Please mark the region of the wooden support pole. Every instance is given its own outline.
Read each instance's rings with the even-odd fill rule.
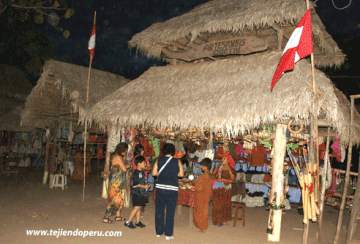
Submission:
[[[273,172],[271,194],[270,200],[275,196],[275,208],[273,208],[269,216],[269,223],[273,220],[273,228],[271,232],[272,233],[268,233],[268,241],[275,242],[279,242],[280,240],[281,226],[282,210],[279,206],[282,204],[281,199],[283,199],[284,193],[283,185],[284,183],[284,175],[283,173],[284,161],[286,150],[286,135],[287,125],[281,124],[277,124],[276,129],[276,134],[274,142]]]
[[[338,220],[336,233],[334,241],[334,244],[337,244],[339,240],[341,230],[343,215],[346,199],[348,186],[349,184],[349,178],[351,165],[352,155],[352,149],[353,145],[352,141],[353,127],[353,122],[354,118],[353,114],[354,108],[354,99],[355,98],[351,97],[351,103],[350,116],[351,118],[349,136],[349,144],[348,151],[347,164],[345,180],[340,208],[339,216]]]
[[[87,152],[86,154],[87,138],[87,121],[85,121],[85,125],[84,134],[85,138],[84,139],[84,160],[83,183],[83,193],[82,202],[84,202],[85,195],[86,177],[86,160]],[[93,57],[90,54],[90,61],[88,75],[87,84],[86,103],[88,105],[89,95],[90,79],[91,69]],[[94,27],[96,23],[96,12],[95,10],[94,17]]]
[[[330,134],[330,127],[328,127],[328,132],[326,144],[326,148],[324,162],[324,173],[322,177],[322,183],[320,203],[320,213],[318,223],[317,239],[320,241],[321,239],[321,232],[323,216],[324,203],[325,199],[325,195],[326,189],[325,190],[326,178],[328,169],[329,155]]]
[[[351,212],[349,223],[348,231],[346,239],[346,243],[351,243],[353,239],[356,235],[355,223],[357,223],[357,219],[359,210],[360,198],[360,181],[358,177],[357,184],[354,199],[353,206]],[[351,109],[350,107],[351,118],[353,118],[354,110],[354,100],[358,98],[360,98],[360,94],[358,95],[352,95],[350,96],[351,100]],[[351,122],[351,130],[353,130],[353,122]],[[358,167],[358,175],[360,175],[360,167]],[[360,163],[360,159],[359,157],[359,161]]]
[[[360,181],[358,177],[357,184],[354,199],[352,210],[351,209],[351,214],[349,224],[346,241],[347,244],[350,244],[356,235],[356,230],[358,229],[355,229],[358,216],[359,211],[360,197],[360,191],[357,190],[360,189]],[[358,167],[359,175],[360,173],[360,167]],[[359,161],[360,163],[360,159],[359,157]]]
[[[110,139],[111,128],[108,128],[107,133],[108,136],[106,137],[108,138],[106,147],[105,160],[104,170],[103,174],[105,174],[109,173],[110,163],[110,156],[109,147],[108,143]],[[104,187],[103,188],[102,197],[105,198],[109,197],[107,196],[109,195],[105,192],[103,191],[108,191],[108,185],[105,183],[108,182],[108,178],[107,180],[104,180],[103,183],[106,186]]]
[[[48,162],[49,164],[49,150],[51,137],[50,134],[46,140],[45,155],[44,171],[43,182],[44,185],[48,184],[47,183],[47,181],[49,173]]]

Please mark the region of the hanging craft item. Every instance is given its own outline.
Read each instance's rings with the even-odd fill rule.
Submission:
[[[255,167],[260,166],[264,166],[265,162],[266,160],[267,162],[267,155],[265,147],[261,144],[257,144],[257,146],[253,149],[251,157],[251,166]]]
[[[128,150],[126,160],[127,162],[131,162],[132,161],[134,157],[135,143],[135,131],[129,130],[129,131],[125,133],[126,142],[128,143]]]
[[[144,148],[144,156],[150,158],[148,157],[152,157],[156,154],[155,153],[152,146],[150,145],[149,140],[148,138],[144,137],[142,139],[141,137],[141,141],[140,143]]]
[[[152,149],[153,153],[152,153],[155,158],[159,157],[160,153],[160,151],[159,140],[153,136],[151,136],[151,138],[150,142],[149,142],[152,147]]]
[[[304,124],[301,120],[297,120],[300,124],[301,125],[296,125],[295,122],[295,120],[290,120],[288,124],[288,130],[292,133],[298,134],[299,133],[303,130],[304,126]]]
[[[89,132],[89,142],[96,142],[97,140],[97,135],[95,129],[91,128]]]
[[[109,151],[110,153],[114,152],[116,147],[120,142],[120,137],[121,133],[120,132],[120,128],[118,128],[114,126],[112,126],[110,133],[109,139],[108,142]]]
[[[332,151],[333,149],[334,156],[335,156],[337,161],[340,162],[341,162],[341,151],[340,142],[338,138],[338,134],[336,134],[336,138],[334,142],[331,146]]]
[[[103,159],[104,157],[103,144],[101,145],[96,157],[98,159]]]

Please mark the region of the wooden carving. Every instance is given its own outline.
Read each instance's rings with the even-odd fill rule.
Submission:
[[[211,57],[233,55],[246,54],[263,51],[268,48],[268,44],[263,40],[259,38],[254,36],[248,37],[240,37],[222,40],[209,42],[200,45],[192,44],[190,50],[175,51],[171,51],[165,48],[162,51],[162,58],[166,58],[179,59],[187,61],[195,60],[207,57]]]

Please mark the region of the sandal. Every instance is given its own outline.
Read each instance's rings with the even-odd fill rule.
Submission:
[[[122,216],[117,216],[119,217],[115,217],[115,221],[126,221],[126,219],[121,217]]]
[[[111,224],[115,223],[113,222],[115,221],[113,221],[108,218],[103,218],[102,223]],[[107,220],[105,223],[104,220]]]

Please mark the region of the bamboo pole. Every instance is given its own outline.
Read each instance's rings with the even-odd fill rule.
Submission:
[[[349,144],[348,153],[347,164],[345,181],[341,204],[340,209],[339,217],[338,220],[336,233],[334,241],[334,244],[337,244],[339,239],[341,230],[343,215],[344,210],[345,206],[347,191],[349,183],[349,177],[351,164],[352,156],[352,150],[353,142],[352,144],[353,124],[354,117],[353,115],[354,103],[354,99],[355,98],[351,97],[351,106],[350,115],[351,119],[350,126]]]
[[[105,158],[105,162],[103,175],[108,174],[110,166],[110,153],[108,144],[110,136],[111,130],[111,128],[108,128],[107,135],[107,139]],[[105,198],[109,197],[108,196],[107,191],[108,191],[108,185],[105,183],[109,181],[108,177],[107,179],[103,181],[103,185],[107,186],[105,188],[103,187],[102,197]],[[104,192],[105,190],[106,192]]]
[[[85,126],[84,133],[85,136],[84,141],[84,163],[83,180],[83,195],[82,202],[84,202],[85,194],[86,176],[86,158],[87,134],[87,122],[85,122]],[[87,86],[86,103],[87,104],[88,104],[89,96],[90,77],[91,72],[92,60],[93,60],[90,54],[90,61],[88,75]],[[96,12],[95,10],[94,17],[94,26],[96,22]]]
[[[326,178],[328,169],[329,155],[330,134],[330,127],[328,127],[328,132],[326,144],[326,148],[324,162],[324,173],[322,179],[321,197],[320,200],[320,213],[318,223],[317,239],[320,241],[321,239],[321,232],[323,216],[324,203],[325,199],[325,194],[326,188],[325,190]]]
[[[314,94],[316,93],[316,89],[315,76],[315,72],[314,57],[313,53],[311,53],[311,66],[312,74],[313,82],[313,86],[312,84]],[[310,7],[309,0],[306,0],[307,8],[308,10]]]
[[[49,160],[49,151],[51,136],[49,135],[46,141],[45,156],[44,170],[43,183],[45,186],[47,183],[48,176],[49,170],[48,166]]]
[[[268,241],[277,242],[281,241],[280,240],[281,226],[282,210],[279,206],[282,204],[281,200],[284,193],[283,185],[284,181],[283,168],[286,149],[286,133],[287,125],[281,124],[277,124],[276,130],[276,134],[274,142],[273,170],[272,185],[271,192],[271,196],[276,196],[274,205],[277,206],[272,211],[273,216],[269,215],[269,222],[273,219],[273,223],[274,227],[271,233],[268,233]]]
[[[353,205],[351,212],[347,236],[346,241],[347,244],[350,244],[356,234],[356,230],[355,227],[357,227],[358,215],[359,211],[360,197],[360,192],[357,190],[360,189],[360,181],[358,178],[357,183],[356,190],[354,198]],[[360,173],[360,167],[358,167],[359,175]],[[359,157],[359,161],[360,163],[360,159]]]

